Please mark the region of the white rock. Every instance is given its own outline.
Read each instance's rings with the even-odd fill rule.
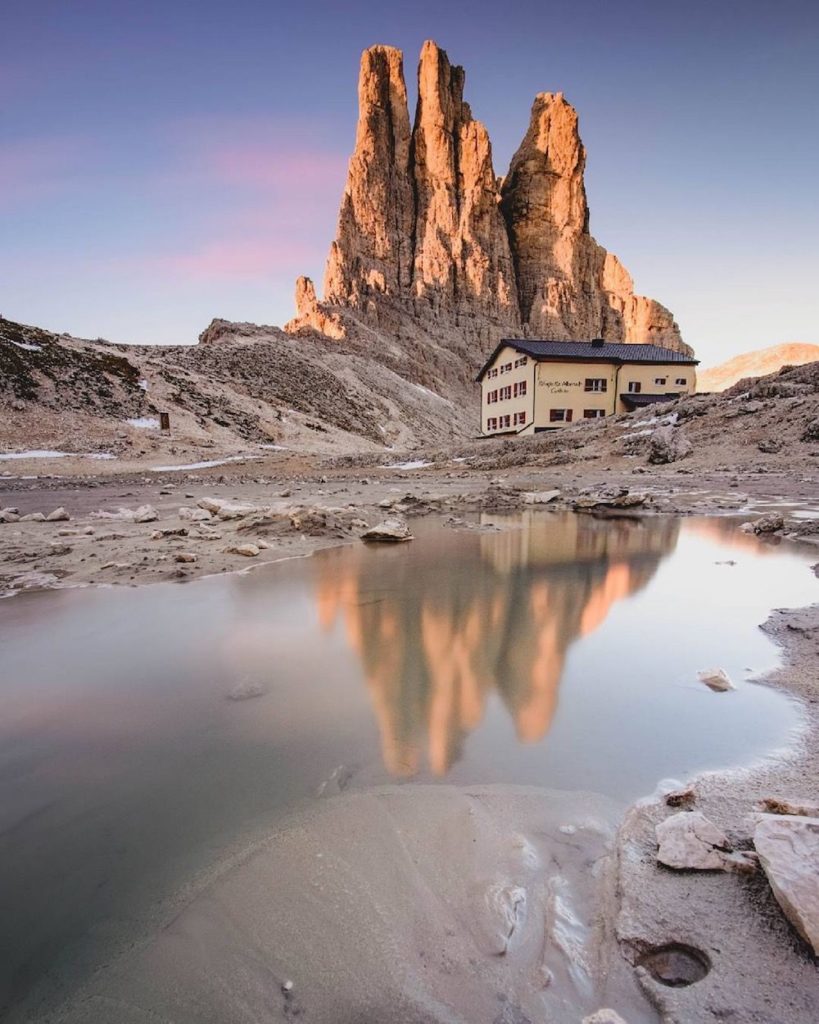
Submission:
[[[581,1024],[628,1024],[616,1011],[609,1008],[603,1008],[584,1018]]]
[[[259,547],[251,543],[243,543],[245,544],[236,545],[226,548],[226,553],[240,555],[246,557],[254,557],[258,555],[260,550]]]
[[[396,542],[411,541],[413,537],[406,523],[402,519],[391,517],[374,526],[362,534],[362,540],[373,542]]]
[[[524,492],[522,496],[524,504],[537,505],[547,504],[559,497],[561,492],[558,490],[548,490],[550,491],[532,492]]]
[[[64,507],[58,507],[46,516],[46,521],[52,522],[70,521],[70,516]]]
[[[261,511],[260,507],[245,503],[233,503],[221,499],[205,497],[198,501],[199,508],[206,510],[218,518],[224,520],[242,518],[255,512]]]
[[[259,683],[249,679],[244,679],[237,684],[227,695],[228,699],[234,701],[241,701],[263,696],[266,692],[266,688]]]
[[[181,519],[194,522],[205,522],[211,520],[212,516],[211,512],[204,508],[199,508],[183,506],[178,509],[178,514]]]
[[[158,513],[154,507],[148,504],[138,507],[133,515],[133,521],[136,523],[146,523],[155,521],[159,518]]]
[[[715,692],[723,692],[736,689],[727,673],[722,669],[709,669],[698,672],[698,676],[699,680]]]
[[[753,857],[742,853],[732,853],[729,841],[722,831],[699,811],[687,812],[683,811],[668,817],[656,826],[656,836],[659,846],[657,857],[659,862],[670,868],[681,869],[753,871],[755,866]]]
[[[192,563],[196,562],[198,557],[195,553],[189,552],[178,552],[175,557],[175,561],[179,563]]]
[[[787,918],[800,934],[812,947],[814,954],[819,955],[819,817],[764,815],[757,824],[754,833],[754,844],[774,894]]]
[[[42,512],[36,512],[23,515],[20,519],[21,522],[44,522],[46,517]]]

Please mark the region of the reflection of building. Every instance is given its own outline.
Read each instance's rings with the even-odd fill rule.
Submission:
[[[590,517],[550,515],[533,520],[527,528],[480,535],[443,534],[437,544],[429,541],[415,551],[343,550],[318,560],[317,604],[322,625],[328,629],[341,616],[350,646],[361,659],[379,725],[385,766],[393,774],[410,775],[419,771],[425,746],[430,771],[442,776],[457,759],[463,738],[480,724],[489,694],[496,691],[510,712],[522,742],[538,741],[548,732],[557,704],[558,688],[568,647],[575,639],[599,627],[613,604],[647,584],[661,559],[675,545],[678,525],[670,520],[624,520],[601,522]]]

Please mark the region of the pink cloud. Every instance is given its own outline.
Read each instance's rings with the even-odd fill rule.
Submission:
[[[347,159],[344,155],[330,151],[301,149],[289,150],[278,145],[249,144],[217,148],[209,154],[211,169],[217,178],[227,183],[267,190],[284,190],[301,195],[314,193],[318,189],[336,189],[340,192],[343,185]]]
[[[170,274],[181,278],[199,280],[231,278],[236,279],[268,279],[276,275],[298,275],[303,267],[316,259],[316,250],[296,240],[278,241],[271,239],[255,239],[242,236],[206,241],[197,247],[177,252],[139,259],[136,263],[139,269],[153,273]]]

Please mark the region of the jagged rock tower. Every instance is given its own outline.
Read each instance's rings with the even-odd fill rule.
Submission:
[[[297,281],[297,317],[284,328],[292,333],[311,329],[339,339],[360,326],[397,335],[420,332],[452,346],[475,367],[490,348],[503,334],[580,340],[598,337],[627,342],[652,342],[688,352],[671,313],[656,301],[634,294],[632,280],[625,268],[591,237],[584,181],[585,151],[579,136],[577,114],[560,93],[536,96],[529,127],[501,185],[494,172],[489,136],[463,99],[465,75],[433,41],[422,48],[418,71],[418,99],[414,124],[411,130],[401,51],[378,45],[363,52],[359,80],[359,121],[336,233],[327,264],[322,302],[308,278]]]

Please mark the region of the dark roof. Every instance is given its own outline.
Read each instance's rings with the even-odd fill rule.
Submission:
[[[666,393],[662,394],[648,393],[629,393],[620,394],[620,398],[630,409],[641,408],[657,403],[673,401],[681,396],[677,393]]]
[[[537,340],[519,339],[502,339],[479,372],[477,380],[481,379],[503,347],[508,346],[539,361],[564,360],[591,361],[617,363],[674,363],[688,365],[697,365],[699,361],[691,356],[658,345],[607,342],[596,344],[586,341]]]

